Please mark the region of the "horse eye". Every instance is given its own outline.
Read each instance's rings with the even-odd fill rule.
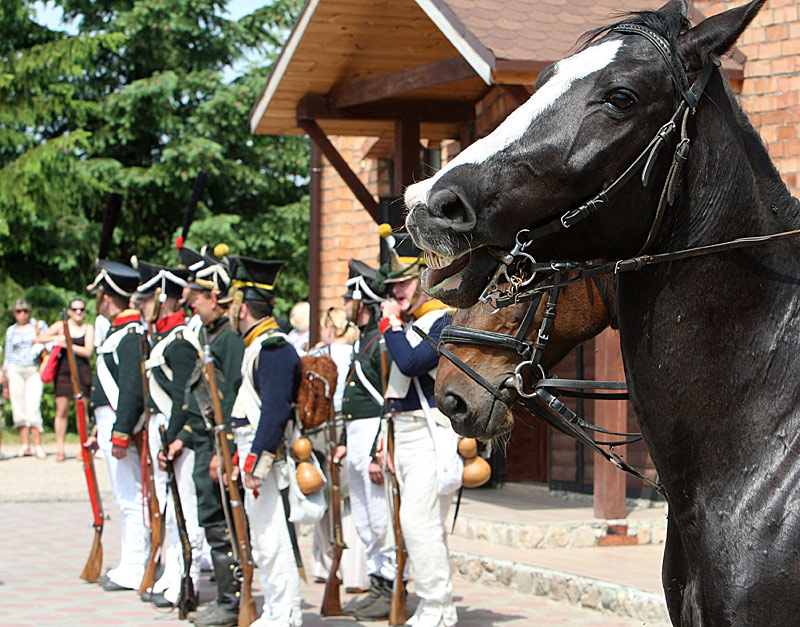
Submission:
[[[635,103],[635,99],[630,93],[623,91],[616,91],[606,101],[616,109],[621,111],[625,111],[631,108]]]

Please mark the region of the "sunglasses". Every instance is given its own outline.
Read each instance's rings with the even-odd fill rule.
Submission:
[[[14,313],[21,313],[25,312],[26,313],[30,313],[30,310],[26,309],[16,309],[15,308]]]
[[[85,311],[85,307],[70,307],[71,312],[72,311],[79,312],[83,312]]]

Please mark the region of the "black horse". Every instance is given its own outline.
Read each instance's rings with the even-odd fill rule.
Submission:
[[[620,23],[590,34],[584,50],[542,72],[534,96],[488,137],[472,145],[434,177],[409,187],[407,228],[428,254],[431,269],[423,280],[429,291],[462,308],[475,302],[498,264],[496,249],[510,250],[520,229],[529,229],[526,252],[538,259],[618,259],[646,253],[663,253],[800,228],[800,203],[789,194],[758,135],[742,111],[715,60],[731,48],[765,1],[758,0],[708,19],[689,29],[684,0],[673,0],[658,11],[630,14]],[[671,509],[662,578],[672,622],[681,625],[800,625],[800,618],[800,470],[800,252],[797,239],[784,239],[757,246],[678,260],[618,275],[618,318],[631,400]]]

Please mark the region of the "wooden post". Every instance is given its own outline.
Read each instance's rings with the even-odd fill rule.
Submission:
[[[420,180],[420,136],[419,121],[415,119],[403,119],[395,122],[394,161],[394,187],[393,192],[396,197],[403,196],[406,187]]]
[[[320,324],[321,274],[321,190],[322,165],[321,151],[317,143],[312,138],[310,150],[310,206],[309,229],[309,303],[310,307],[309,326],[309,347],[314,346],[319,339]]]
[[[602,519],[626,519],[626,474],[601,456],[594,454],[594,517]],[[619,341],[619,331],[608,328],[595,338],[595,379],[599,381],[624,381],[625,377]],[[594,400],[594,414],[596,426],[619,432],[627,431],[627,419],[628,403],[622,401]],[[597,441],[609,441],[620,440],[618,436],[605,435],[599,433],[595,435]]]

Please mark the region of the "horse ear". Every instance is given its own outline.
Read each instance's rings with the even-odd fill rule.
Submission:
[[[670,14],[675,13],[679,15],[685,20],[688,16],[688,8],[686,0],[668,0],[664,5],[657,10],[659,13],[666,14]]]
[[[691,68],[696,70],[702,67],[707,61],[722,56],[733,46],[741,34],[754,18],[766,0],[753,0],[748,4],[735,8],[705,19],[696,26],[679,37],[679,47],[681,56],[690,63]]]

